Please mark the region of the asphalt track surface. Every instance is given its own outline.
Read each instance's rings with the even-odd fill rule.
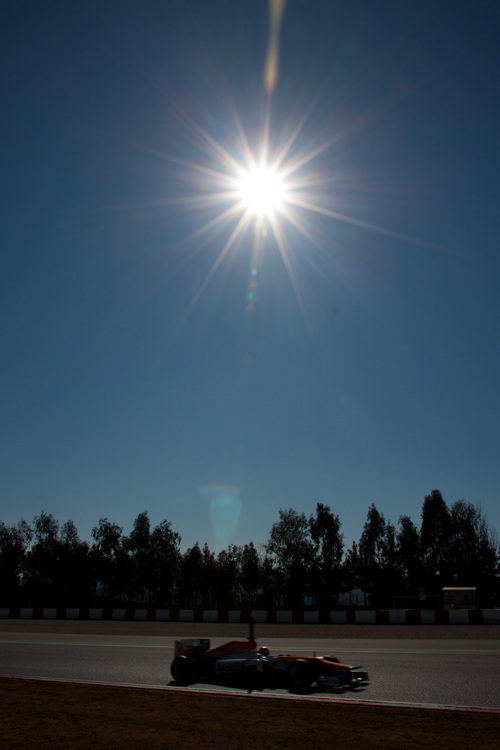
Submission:
[[[370,685],[361,691],[315,695],[320,699],[365,701],[372,703],[437,707],[479,708],[500,710],[500,626],[321,626],[267,625],[258,627],[256,635],[259,645],[267,645],[272,653],[333,654],[345,663],[363,666],[369,672]],[[170,668],[175,638],[210,637],[214,646],[234,638],[246,638],[246,626],[229,624],[26,621],[0,621],[0,676],[12,676],[163,688],[171,683]],[[262,694],[275,697],[287,695],[287,691],[264,690]],[[199,685],[192,688],[205,690],[213,687]],[[187,689],[169,686],[177,691]]]

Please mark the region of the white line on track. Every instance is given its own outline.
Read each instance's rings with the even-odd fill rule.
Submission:
[[[126,688],[170,692],[174,692],[178,694],[193,694],[240,698],[248,698],[282,700],[297,700],[305,702],[339,703],[345,705],[352,705],[385,708],[402,708],[426,710],[442,710],[464,712],[500,714],[500,707],[464,706],[441,704],[433,704],[362,699],[350,699],[335,697],[331,695],[306,696],[287,693],[278,693],[254,691],[220,690],[209,687],[178,687],[167,685],[149,685],[137,683],[112,682],[59,678],[50,678],[38,676],[10,675],[0,674],[0,678],[42,681],[103,687]]]
[[[440,655],[499,656],[500,648],[454,648],[439,647],[431,648],[425,647],[421,648],[415,647],[398,648],[390,647],[364,647],[360,648],[355,646],[341,647],[334,645],[330,649],[334,649],[337,653],[360,654],[410,654]],[[0,637],[0,644],[10,645],[59,646],[92,647],[143,649],[159,649],[163,650],[173,648],[175,639],[169,639],[162,643],[146,642],[132,642],[68,640],[61,640],[17,638]],[[303,648],[302,653],[313,654],[313,649]],[[323,647],[323,651],[328,651],[330,647]],[[282,649],[283,653],[287,651]],[[322,649],[315,649],[317,651]]]

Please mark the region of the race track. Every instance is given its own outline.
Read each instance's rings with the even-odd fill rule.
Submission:
[[[500,709],[500,628],[449,627],[436,629],[423,626],[416,629],[385,627],[351,629],[328,626],[285,626],[263,626],[256,634],[260,645],[267,645],[273,653],[334,654],[343,662],[363,666],[370,673],[370,686],[355,693],[329,694],[327,700],[364,700],[402,704]],[[241,626],[206,624],[115,623],[111,622],[87,623],[25,621],[0,622],[0,675],[166,687],[171,680],[169,667],[172,660],[174,639],[184,637],[211,637],[213,646],[246,635]],[[270,694],[278,691],[263,691]]]

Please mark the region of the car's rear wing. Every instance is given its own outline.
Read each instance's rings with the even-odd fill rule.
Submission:
[[[182,655],[201,654],[210,649],[210,639],[183,639],[175,641],[175,657]]]

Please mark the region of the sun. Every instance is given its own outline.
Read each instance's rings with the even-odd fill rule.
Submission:
[[[302,237],[307,243],[300,242],[300,255],[307,255],[303,248],[322,250],[312,217],[322,217],[414,244],[432,246],[419,240],[339,211],[336,199],[342,179],[332,180],[331,161],[319,159],[334,147],[338,147],[342,134],[334,134],[304,150],[301,146],[303,132],[309,113],[305,113],[294,128],[281,139],[271,139],[270,110],[266,114],[259,140],[251,144],[240,119],[234,110],[234,132],[231,137],[232,149],[227,146],[185,113],[176,113],[185,131],[189,132],[190,148],[194,144],[199,155],[195,160],[163,152],[154,154],[180,167],[179,178],[190,191],[174,201],[182,210],[199,214],[200,219],[193,222],[194,228],[186,241],[196,246],[196,253],[217,237],[217,252],[208,270],[189,303],[173,335],[190,315],[218,270],[242,238],[254,228],[248,245],[250,270],[246,310],[254,310],[258,292],[259,262],[263,248],[276,247],[307,326],[311,330],[297,270],[297,238]],[[335,181],[333,192],[329,186]]]
[[[286,201],[286,187],[285,182],[276,169],[265,164],[254,166],[243,172],[241,178],[237,183],[237,192],[246,211],[257,217],[272,218],[276,212],[281,212]]]
[[[177,113],[185,131],[190,133],[190,141],[200,153],[196,160],[162,152],[157,155],[180,167],[179,177],[188,187],[189,192],[175,202],[184,209],[204,216],[204,220],[194,222],[194,228],[187,240],[201,250],[213,239],[219,238],[217,253],[205,276],[189,303],[174,333],[191,314],[209,284],[228,256],[247,233],[251,238],[247,246],[250,269],[250,278],[245,306],[246,313],[255,310],[255,301],[258,297],[259,264],[262,252],[275,245],[281,258],[287,275],[305,320],[306,312],[293,258],[293,248],[289,241],[290,227],[311,242],[315,242],[311,227],[303,215],[312,212],[335,218],[342,218],[339,214],[325,207],[318,197],[324,182],[322,175],[317,175],[308,168],[310,163],[327,150],[336,141],[334,137],[305,152],[296,147],[307,116],[300,119],[296,127],[281,140],[274,143],[271,137],[270,112],[266,113],[265,120],[257,141],[251,143],[239,118],[234,110],[235,125],[231,150],[185,113]]]

